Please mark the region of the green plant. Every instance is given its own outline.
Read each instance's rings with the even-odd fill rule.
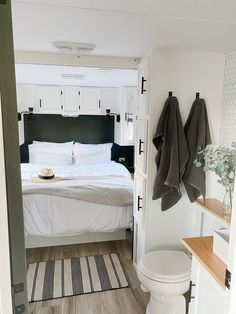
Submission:
[[[222,146],[215,148],[211,146],[207,146],[204,150],[202,150],[198,153],[198,157],[194,160],[194,164],[198,167],[202,167],[204,171],[211,171],[215,173],[219,178],[217,181],[225,187],[226,191],[232,192],[234,184],[236,167],[236,147],[226,147]]]

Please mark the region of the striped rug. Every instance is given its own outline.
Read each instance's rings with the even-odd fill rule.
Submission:
[[[117,254],[111,253],[113,254],[90,256],[44,262],[29,264],[27,272],[28,296],[29,302],[41,301],[46,300],[96,292],[128,287],[128,283]]]

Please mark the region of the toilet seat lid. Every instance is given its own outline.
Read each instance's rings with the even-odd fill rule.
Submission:
[[[183,252],[179,251],[159,250],[161,251],[156,251],[148,253],[142,258],[139,264],[140,271],[147,277],[154,280],[162,282],[179,282],[184,281],[190,279],[191,265],[191,259]]]

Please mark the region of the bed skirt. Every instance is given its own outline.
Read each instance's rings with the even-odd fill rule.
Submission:
[[[107,232],[89,233],[73,236],[59,236],[55,237],[33,236],[27,236],[25,239],[25,247],[28,248],[46,247],[53,246],[67,245],[74,244],[84,243],[101,242],[107,241],[122,240],[126,239],[126,229],[122,229],[114,232]]]

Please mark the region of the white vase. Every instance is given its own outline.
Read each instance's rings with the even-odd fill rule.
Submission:
[[[231,190],[226,189],[225,194],[223,200],[223,212],[225,216],[229,216],[231,215],[232,205],[232,197]]]

